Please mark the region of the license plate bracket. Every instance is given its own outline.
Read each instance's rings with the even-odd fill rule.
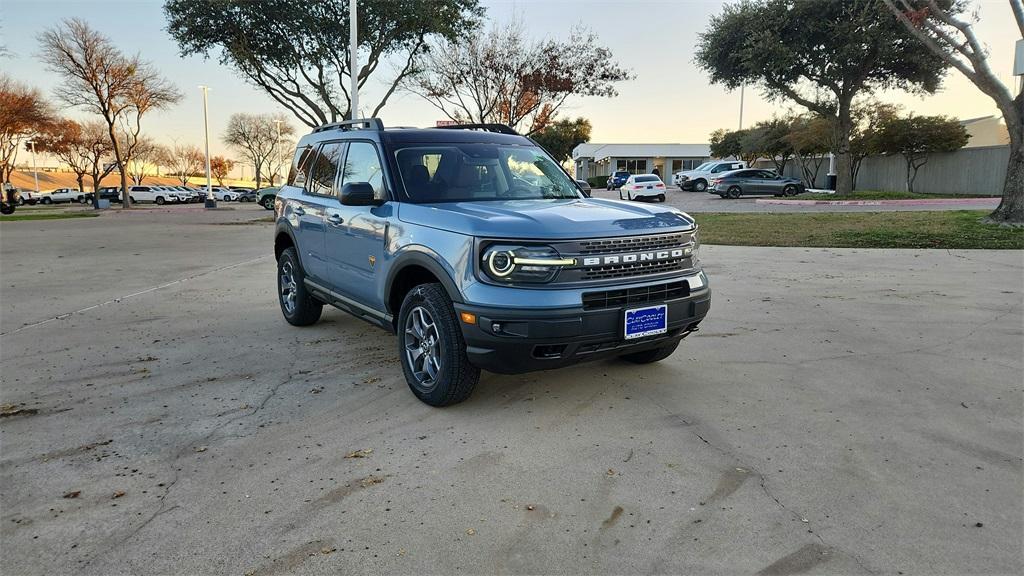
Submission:
[[[624,338],[627,340],[667,333],[667,326],[668,320],[666,303],[659,305],[628,309],[624,310]]]

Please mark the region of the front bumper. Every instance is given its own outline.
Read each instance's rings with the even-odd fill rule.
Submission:
[[[581,362],[652,349],[683,338],[696,329],[710,309],[710,290],[703,279],[701,286],[683,297],[659,301],[586,310],[581,303],[578,307],[545,309],[485,307],[468,304],[455,304],[457,313],[467,312],[476,315],[476,324],[460,323],[470,360],[475,366],[491,372],[512,374],[563,367]],[[660,304],[668,304],[668,330],[666,334],[633,340],[624,340],[624,309]],[[500,330],[493,329],[495,324],[500,325]]]

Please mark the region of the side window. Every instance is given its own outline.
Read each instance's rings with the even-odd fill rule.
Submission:
[[[727,171],[729,165],[725,164],[718,164],[713,167],[711,171],[713,173],[720,173],[726,171]]]
[[[309,170],[309,160],[314,152],[313,147],[307,146],[296,150],[290,169],[287,181],[287,184],[291,186],[303,187],[307,179]]]
[[[345,161],[344,172],[342,179],[342,184],[350,182],[367,182],[374,188],[374,197],[379,200],[385,198],[383,179],[383,170],[375,146],[367,142],[351,142]],[[436,171],[436,161],[434,165]]]
[[[336,196],[335,185],[344,152],[344,143],[333,142],[324,144],[316,154],[312,155],[309,161],[310,166],[308,179],[306,183],[306,191],[311,194],[325,196]]]

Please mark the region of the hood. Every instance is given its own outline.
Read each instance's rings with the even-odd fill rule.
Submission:
[[[692,228],[694,223],[688,215],[669,207],[648,205],[632,202],[597,199],[548,200],[519,200],[416,204],[402,203],[398,219],[408,223],[451,231],[471,236],[516,239],[560,239],[617,236],[657,232],[667,232]]]

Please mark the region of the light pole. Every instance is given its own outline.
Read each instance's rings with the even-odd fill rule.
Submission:
[[[216,208],[217,204],[212,192],[211,167],[209,144],[208,111],[208,94],[209,88],[206,86],[199,86],[203,93],[203,109],[205,142],[205,158],[206,180],[206,191],[205,208]]]
[[[26,143],[30,145],[32,154],[32,160],[34,180],[34,187],[35,193],[38,197],[39,191],[39,185],[37,168],[36,161],[36,148],[34,140]]]
[[[357,15],[357,0],[350,0],[350,75],[351,83],[350,92],[351,96],[350,109],[350,120],[354,120],[358,115],[358,56],[357,52],[358,48],[357,33],[358,24]]]
[[[741,84],[740,102],[739,115],[739,130],[743,130],[743,122],[744,102],[744,98],[745,84]]]

